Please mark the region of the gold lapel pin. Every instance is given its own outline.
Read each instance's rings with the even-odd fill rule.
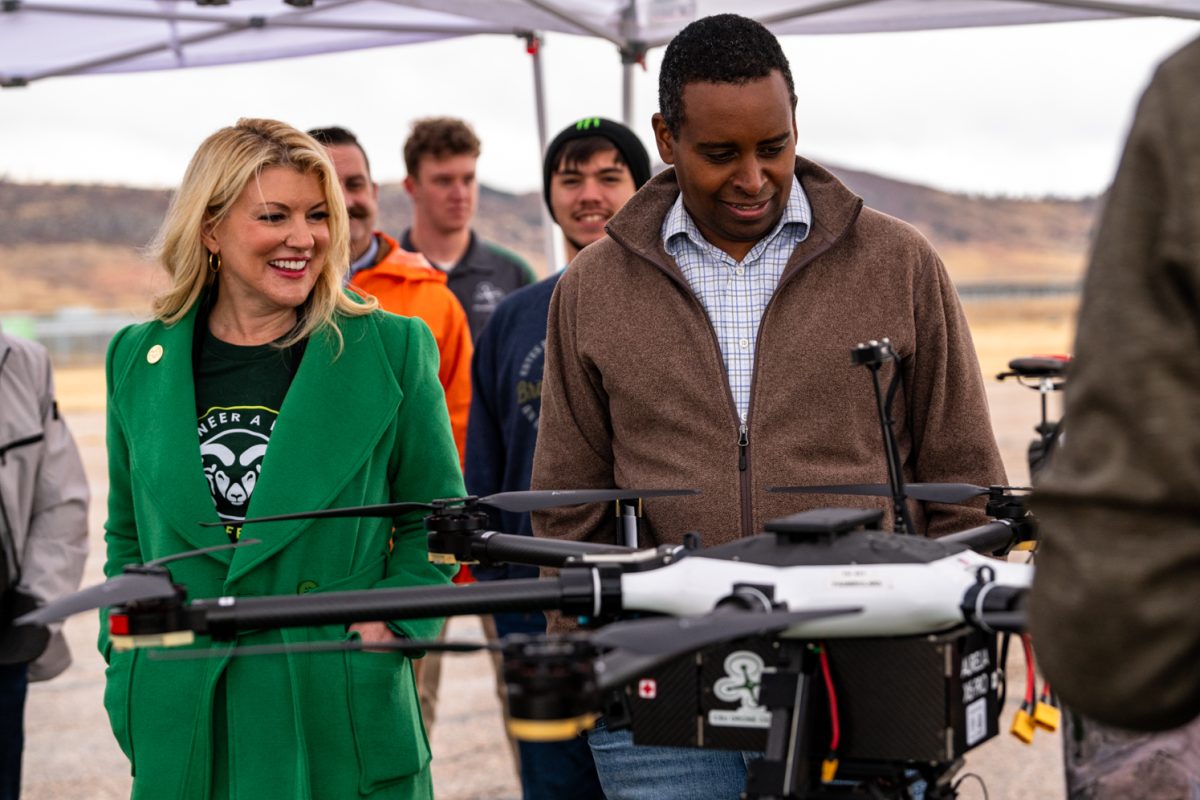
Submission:
[[[155,364],[159,362],[163,356],[164,352],[164,348],[160,344],[155,344],[148,350],[146,357],[148,363]]]

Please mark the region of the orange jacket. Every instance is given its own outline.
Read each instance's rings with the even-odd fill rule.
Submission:
[[[439,378],[445,393],[453,435],[462,465],[464,456],[467,421],[470,403],[470,366],[473,348],[466,315],[457,299],[447,287],[445,274],[430,265],[423,255],[403,250],[393,238],[376,231],[380,246],[380,254],[374,266],[358,272],[351,281],[351,287],[363,293],[376,297],[384,310],[404,316],[418,317],[428,324],[436,340],[440,355]]]

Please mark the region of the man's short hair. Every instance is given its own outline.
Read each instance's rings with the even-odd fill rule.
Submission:
[[[370,174],[369,158],[354,133],[345,128],[337,126],[329,126],[331,127],[314,128],[307,131],[308,134],[325,147],[353,145],[359,149],[363,157],[368,174]]]
[[[585,138],[573,140],[564,144],[558,155],[557,163],[552,166],[552,173],[575,169],[581,165],[586,163],[597,153],[609,150],[615,151],[614,163],[621,165],[626,165],[625,159],[610,139],[598,135]]]
[[[413,125],[411,133],[405,143],[403,151],[407,171],[410,176],[417,177],[419,161],[428,154],[437,159],[453,156],[467,155],[478,157],[481,151],[481,142],[469,125],[460,119],[448,117],[434,117],[417,120]]]
[[[769,76],[772,70],[779,70],[786,83],[793,110],[797,102],[790,66],[776,37],[759,22],[734,14],[720,14],[699,19],[685,27],[668,45],[660,70],[659,89],[660,112],[671,134],[677,135],[684,118],[683,93],[686,85],[696,82],[742,84]]]

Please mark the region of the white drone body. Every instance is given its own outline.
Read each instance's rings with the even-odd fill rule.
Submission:
[[[968,621],[962,607],[968,590],[982,580],[987,584],[976,596],[981,605],[990,589],[1000,586],[1025,589],[1031,585],[1034,571],[1031,564],[1011,563],[964,550],[925,563],[852,563],[825,565],[778,566],[705,556],[704,550],[653,569],[626,572],[620,577],[622,607],[627,611],[641,611],[680,617],[695,617],[711,613],[720,601],[747,586],[771,589],[763,598],[764,603],[783,604],[789,611],[816,610],[828,608],[860,608],[861,612],[808,621],[789,628],[783,635],[794,638],[840,638],[905,636],[949,630]],[[596,561],[613,561],[611,557],[596,557]]]

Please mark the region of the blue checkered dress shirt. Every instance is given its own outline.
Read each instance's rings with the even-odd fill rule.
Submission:
[[[680,195],[666,216],[661,231],[665,249],[673,257],[704,308],[717,336],[737,412],[742,423],[746,425],[751,384],[760,322],[794,248],[807,237],[812,221],[811,206],[798,180],[793,178],[792,188],[781,219],[765,237],[757,242],[741,262],[709,243],[703,236],[686,210]]]

